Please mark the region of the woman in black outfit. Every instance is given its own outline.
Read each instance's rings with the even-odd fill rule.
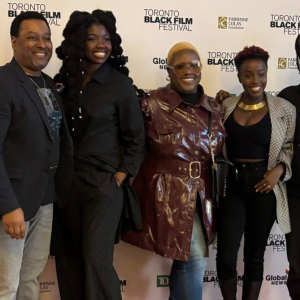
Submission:
[[[237,172],[232,169],[228,175],[227,196],[219,204],[217,269],[221,290],[224,300],[236,300],[237,282],[237,274],[236,269],[237,255],[242,235],[245,235],[244,254],[244,261],[245,265],[242,300],[257,300],[258,298],[263,278],[263,270],[264,254],[268,236],[276,218],[280,228],[284,233],[290,232],[290,224],[285,183],[291,176],[291,162],[293,151],[292,147],[296,115],[295,107],[284,99],[273,96],[264,91],[267,83],[267,63],[269,56],[267,52],[258,47],[252,46],[238,53],[235,59],[239,80],[245,90],[237,97],[226,98],[222,103],[226,110],[224,121],[227,134],[225,149],[224,153],[235,165]]]
[[[115,20],[113,13],[96,10],[91,13],[77,11],[72,14],[63,32],[64,40],[57,50],[58,57],[64,61],[57,78],[66,86],[63,96],[67,118],[74,143],[74,170],[73,181],[67,206],[62,210],[56,211],[52,245],[56,255],[58,279],[62,300],[121,300],[119,279],[113,266],[113,253],[115,240],[118,239],[118,230],[123,210],[127,212],[127,216],[134,216],[132,225],[134,229],[140,229],[139,208],[133,209],[135,204],[128,181],[129,177],[135,175],[142,161],[144,136],[142,116],[135,90],[130,79],[122,74],[128,75],[128,69],[124,67],[126,60],[121,56],[122,52],[120,36],[116,33]]]

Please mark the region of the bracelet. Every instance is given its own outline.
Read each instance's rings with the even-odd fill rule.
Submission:
[[[116,181],[117,181],[120,186],[122,185],[122,183],[115,175],[114,177]]]

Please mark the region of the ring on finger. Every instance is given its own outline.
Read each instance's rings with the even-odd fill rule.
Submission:
[[[267,186],[270,190],[271,186],[270,185]]]
[[[264,182],[263,186],[265,187],[266,185]]]

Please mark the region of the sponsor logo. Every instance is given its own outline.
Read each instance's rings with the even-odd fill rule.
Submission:
[[[291,58],[281,57],[279,58],[278,59],[278,69],[297,69],[297,59],[295,58]]]
[[[285,235],[283,234],[270,234],[268,238],[267,245],[267,246],[272,248],[273,250],[273,252],[282,252],[286,251],[286,244]]]
[[[42,14],[47,20],[50,26],[51,25],[56,26],[60,26],[59,21],[61,18],[61,12],[55,11],[51,11],[47,8],[45,4],[41,3],[7,3],[8,7],[8,17],[13,18],[22,13],[28,11],[36,11]]]
[[[169,275],[158,275],[157,278],[157,287],[169,287]]]
[[[278,58],[278,69],[286,69],[287,67],[287,58]]]
[[[296,35],[300,34],[300,15],[285,15],[271,14],[270,27],[274,29],[282,29],[283,33],[289,35]]]
[[[159,30],[172,31],[192,31],[193,19],[193,18],[186,17],[182,17],[179,11],[177,10],[172,10],[152,9],[144,9],[144,23],[153,24],[157,24]]]
[[[120,280],[120,289],[122,293],[125,292],[126,292],[126,288],[127,282],[126,280]]]
[[[40,284],[40,293],[49,293],[51,292],[51,288],[55,286],[56,286],[56,282],[55,281],[52,281],[48,282],[42,282],[38,283]]]
[[[268,283],[269,281],[271,285],[285,285],[287,284],[288,274],[284,275],[267,275],[265,279]],[[287,269],[286,272],[287,274]]]
[[[158,66],[158,68],[162,70],[166,70],[167,68],[167,58],[162,58],[154,57],[153,60],[153,64]]]
[[[218,17],[218,28],[221,29],[227,29],[227,17]]]
[[[215,270],[206,270],[204,274],[203,281],[205,283],[207,283],[213,285],[214,288],[219,288],[219,281],[217,275],[217,271]],[[243,276],[238,275],[237,280],[237,286],[243,287]]]
[[[236,70],[234,62],[234,59],[237,53],[235,52],[208,52],[208,56],[207,63],[209,66],[220,66],[220,68],[222,72],[233,72]]]
[[[245,24],[248,23],[249,19],[244,17],[231,17],[219,16],[218,19],[218,29],[244,29]]]

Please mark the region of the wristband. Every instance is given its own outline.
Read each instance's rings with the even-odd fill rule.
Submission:
[[[117,181],[120,186],[122,185],[122,183],[115,175],[114,177],[116,181]]]

